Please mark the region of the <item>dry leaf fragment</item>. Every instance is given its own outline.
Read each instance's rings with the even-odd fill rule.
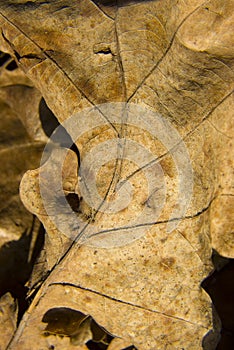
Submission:
[[[0,299],[0,335],[1,333],[0,342],[0,348],[2,349],[6,349],[15,331],[17,326],[17,322],[18,308],[17,301],[12,297],[10,293],[5,293]]]

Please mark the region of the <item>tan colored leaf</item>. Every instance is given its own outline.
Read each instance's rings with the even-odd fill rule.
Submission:
[[[43,145],[42,143],[33,143],[29,138],[23,126],[20,121],[10,108],[2,101],[0,110],[1,118],[0,151],[2,166],[0,179],[1,197],[0,213],[1,223],[1,244],[2,244],[12,239],[18,239],[26,230],[32,226],[33,217],[30,213],[26,211],[18,196],[18,190],[20,181],[25,171],[29,168],[39,164]]]
[[[2,0],[0,4],[0,22],[3,46],[13,53],[17,62],[44,97],[48,105],[78,147],[81,158],[79,174],[76,153],[62,149],[55,151],[40,168],[26,172],[21,184],[21,197],[26,207],[40,219],[47,231],[47,247],[51,272],[39,290],[17,331],[9,349],[31,349],[35,338],[39,348],[48,348],[48,339],[43,334],[43,319],[50,309],[69,308],[91,317],[101,327],[117,339],[123,339],[140,350],[155,349],[202,349],[203,338],[212,330],[212,315],[211,300],[201,287],[201,281],[213,270],[210,259],[212,247],[233,257],[231,225],[228,213],[232,195],[231,172],[233,89],[233,13],[231,0],[202,2],[198,1],[123,1],[109,4],[104,1],[14,1],[6,2]],[[67,337],[60,339],[58,335],[51,335],[60,349],[71,346]],[[216,329],[207,340],[213,346],[218,335]],[[90,329],[85,326],[78,339],[85,334],[84,341],[88,339]],[[65,198],[72,193],[72,206]],[[219,234],[225,229],[225,236],[220,239]],[[222,204],[222,215],[218,212]]]
[[[126,348],[132,345],[131,343],[123,340],[124,339],[114,338],[110,344],[108,348],[108,350],[117,350]]]
[[[5,293],[0,299],[0,328],[1,334],[0,345],[1,349],[6,349],[16,329],[17,325],[17,316],[18,310],[17,303],[11,295],[10,293]]]

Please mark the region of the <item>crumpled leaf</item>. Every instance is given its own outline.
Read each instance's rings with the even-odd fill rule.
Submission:
[[[88,129],[76,142],[81,155],[81,163],[88,159],[78,182],[78,190],[82,188],[82,182],[89,190],[94,182],[106,208],[116,195],[116,187],[119,181],[131,180],[134,190],[133,205],[114,214],[93,210],[93,204],[80,199],[80,210],[73,215],[85,225],[72,228],[72,234],[76,234],[76,241],[66,245],[67,253],[56,247],[52,263],[56,265],[34,299],[12,344],[11,349],[31,349],[32,339],[37,339],[39,347],[46,347],[46,339],[41,336],[42,324],[41,320],[49,309],[57,307],[71,308],[91,316],[100,325],[111,333],[141,349],[160,349],[169,348],[202,349],[202,339],[212,327],[211,303],[207,295],[200,287],[200,283],[212,269],[210,258],[213,238],[217,249],[216,237],[220,234],[220,226],[227,231],[224,217],[216,217],[215,202],[234,194],[228,184],[230,173],[221,181],[223,168],[217,162],[219,150],[230,155],[230,145],[225,132],[221,140],[220,123],[230,126],[230,107],[233,97],[232,2],[228,0],[221,3],[215,0],[204,3],[200,1],[190,1],[189,5],[183,1],[124,1],[111,8],[101,1],[84,0],[79,2],[57,1],[50,2],[0,1],[2,40],[14,53],[18,63],[42,93],[49,107],[61,122],[65,122],[75,113],[82,111],[87,107],[97,106],[94,114],[86,112],[77,116],[78,129],[86,125]],[[129,114],[119,113],[120,118],[112,124],[110,115],[97,104],[105,102],[128,102],[161,114],[166,124],[169,120],[174,127],[164,134],[170,148],[151,135],[156,128],[150,119],[148,132],[143,129],[141,123],[127,125]],[[21,186],[21,193],[27,207],[34,212],[47,227],[48,235],[63,244],[63,236],[54,223],[50,226],[51,215],[40,215],[42,208],[38,184],[45,167],[26,173]],[[178,206],[177,198],[179,182],[175,176],[182,173],[187,162],[173,165],[172,157],[181,153],[182,139],[188,152],[193,170],[193,197],[186,213],[181,216],[170,216]],[[157,217],[157,203],[163,196],[159,186],[154,186],[155,191],[148,193],[145,176],[147,165],[151,172],[148,178],[156,180],[162,174],[168,190],[162,213]],[[98,148],[100,144],[113,139],[118,139],[117,156],[103,165],[97,173],[92,172],[94,161],[101,158],[111,150],[106,147]],[[131,151],[122,140],[129,139],[141,144],[144,149],[150,150],[152,159],[139,156],[145,163],[137,163],[139,153]],[[132,217],[137,217],[143,206],[149,214],[135,225],[131,224]],[[129,235],[136,237],[122,247],[117,244]],[[180,221],[178,226],[168,235],[167,224]],[[180,139],[173,143],[173,129],[179,133]],[[126,156],[137,155],[132,162],[122,160]],[[62,224],[73,223],[70,213]],[[184,189],[180,194],[182,203],[188,192]],[[152,166],[159,159],[162,171]],[[157,218],[150,222],[145,219],[154,213]],[[96,157],[89,156],[96,146],[98,150]],[[217,110],[222,117],[222,122],[217,123]],[[182,185],[190,182],[192,176],[187,176]],[[128,194],[128,189],[122,187],[122,196]],[[227,169],[230,165],[228,155],[225,162]],[[143,236],[143,227],[148,227]]]

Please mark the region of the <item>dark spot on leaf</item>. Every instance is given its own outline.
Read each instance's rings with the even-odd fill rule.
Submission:
[[[160,266],[164,269],[167,270],[171,269],[171,268],[175,263],[175,259],[173,257],[169,257],[167,258],[162,258],[160,262]]]

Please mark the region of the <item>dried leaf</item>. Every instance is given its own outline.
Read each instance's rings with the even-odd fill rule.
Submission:
[[[75,142],[81,156],[79,178],[75,172],[78,167],[72,159],[64,166],[65,152],[54,158],[55,152],[41,168],[26,173],[21,184],[21,196],[27,208],[40,218],[48,232],[47,250],[51,253],[50,262],[51,272],[32,303],[11,345],[11,349],[32,349],[32,339],[37,339],[39,347],[46,348],[46,338],[41,335],[43,315],[49,310],[59,307],[74,309],[93,318],[96,323],[112,334],[141,349],[202,349],[202,338],[212,329],[211,301],[200,285],[212,268],[210,258],[213,243],[217,249],[223,250],[219,237],[220,230],[225,229],[225,254],[232,255],[231,230],[223,215],[218,217],[216,203],[225,202],[225,212],[229,210],[233,188],[231,181],[231,119],[233,99],[233,29],[232,0],[207,2],[191,0],[188,4],[183,1],[122,1],[116,4],[103,1],[51,2],[6,1],[0,0],[2,41],[43,96],[47,104]],[[79,196],[79,205],[74,212],[65,200],[68,191]],[[73,180],[70,188],[64,181],[70,174]],[[70,346],[65,339],[61,339],[61,347]]]
[[[108,350],[116,350],[128,348],[134,350],[134,348],[131,343],[123,340],[124,339],[114,338],[110,344],[108,348]]]
[[[17,303],[11,295],[10,293],[5,293],[0,299],[0,328],[1,334],[0,345],[1,349],[6,349],[16,329],[17,323],[17,318],[18,310]]]

